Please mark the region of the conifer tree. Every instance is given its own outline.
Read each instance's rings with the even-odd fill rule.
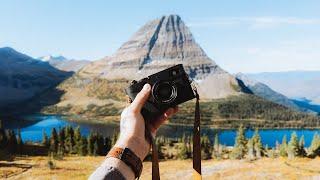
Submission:
[[[287,142],[286,135],[284,135],[282,141],[282,145],[281,143],[279,152],[280,156],[285,157],[287,157],[288,156],[287,151],[287,145],[288,147]]]
[[[299,145],[298,138],[296,132],[293,132],[291,135],[290,142],[289,140],[288,146],[288,150],[287,148],[288,153],[288,157],[290,158],[294,158],[298,156],[299,154]]]
[[[211,143],[208,136],[207,135],[203,135],[202,137],[201,135],[201,152],[202,150],[201,158],[204,159],[210,159],[211,157],[212,152]],[[184,142],[183,144],[185,144]]]
[[[58,136],[57,132],[55,128],[53,128],[51,133],[50,140],[50,145],[49,149],[50,153],[55,154],[57,153],[58,149]]]
[[[4,149],[7,145],[7,141],[8,141],[5,130],[2,128],[0,128],[0,149]]]
[[[109,137],[105,137],[104,144],[105,147],[104,147],[107,153],[110,151],[111,147],[111,139]]]
[[[253,139],[254,149],[255,155],[257,158],[261,158],[263,149],[263,144],[262,146],[261,138],[259,134],[258,129],[256,129],[254,135],[253,134]]]
[[[81,143],[79,144],[81,144],[78,154],[82,156],[88,155],[87,154],[87,138],[83,136],[81,139]]]
[[[74,139],[74,131],[72,126],[67,126],[65,129],[65,133],[66,137],[65,142],[65,148],[66,152],[70,153],[70,154],[74,153],[74,144],[75,146]]]
[[[190,146],[188,137],[184,134],[183,133],[182,139],[181,137],[180,144],[181,144],[179,149],[178,158],[181,159],[187,159],[191,157],[191,153],[189,149],[190,149],[189,146]]]
[[[97,156],[98,154],[98,147],[99,149],[98,141],[95,141],[94,144],[93,152],[93,156]]]
[[[231,154],[231,157],[236,159],[240,159],[244,158],[245,155],[247,151],[247,145],[246,147],[247,141],[247,140],[245,136],[245,128],[244,130],[243,125],[240,125],[238,130],[236,138],[234,147]]]
[[[214,151],[217,152],[218,152],[219,148],[219,140],[218,133],[215,134],[214,143]]]
[[[311,144],[309,148],[309,152],[311,158],[312,157],[320,156],[320,137],[318,133],[315,133],[312,140]]]
[[[251,160],[255,158],[254,149],[254,139],[252,138],[250,139],[249,139],[247,144],[248,152],[248,158]]]
[[[11,154],[15,154],[17,150],[17,141],[15,133],[13,130],[8,130],[7,133],[7,137],[8,141],[7,146],[8,152]]]
[[[1,123],[1,119],[0,121],[0,160],[7,160],[5,159],[9,158],[7,151],[7,145],[8,141],[5,130],[2,128]]]
[[[114,131],[113,135],[111,139],[111,146],[114,146],[115,145],[119,135],[118,132]]]
[[[50,143],[47,135],[45,131],[43,129],[42,134],[42,145],[46,147],[49,147]]]
[[[17,153],[21,155],[23,152],[23,143],[21,135],[21,131],[22,130],[18,129],[17,140]]]
[[[66,140],[65,131],[65,127],[64,127],[60,129],[59,132],[59,139],[58,137],[59,141],[58,139],[59,143],[59,152],[62,157],[64,155],[66,151],[65,148],[65,138]]]
[[[82,148],[82,138],[80,130],[80,128],[78,125],[77,128],[75,130],[74,135],[74,139],[75,145],[74,149],[77,154],[81,154]]]
[[[92,133],[91,132],[87,138],[87,145],[88,143],[87,147],[87,151],[88,155],[93,155],[94,149],[94,145],[95,141],[94,137]]]
[[[306,153],[304,145],[305,145],[304,136],[303,134],[300,138],[299,143],[299,156],[304,157],[305,157],[307,153]]]
[[[98,133],[97,132],[96,137],[97,147],[98,145],[97,150],[97,155],[106,155],[106,150],[104,148],[104,139],[102,135]]]

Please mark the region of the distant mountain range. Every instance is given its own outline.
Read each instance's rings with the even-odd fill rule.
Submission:
[[[72,75],[72,73],[67,72],[56,69],[47,62],[43,62],[21,53],[20,53],[9,47],[0,48],[0,107],[7,106],[11,104],[15,104],[29,99],[37,95],[46,90],[54,87],[65,79]]]
[[[315,111],[320,112],[320,84],[319,86],[320,78],[320,71],[290,71],[286,72],[268,72],[252,74],[246,74],[250,78],[265,84],[272,88],[274,90],[288,97],[299,106],[309,109],[311,108]]]
[[[43,60],[41,61],[47,62],[51,65],[60,70],[67,71],[77,72],[79,70],[83,67],[90,63],[90,61],[86,60],[78,60],[65,58],[64,56],[54,56],[51,55],[47,56],[43,56],[36,59],[38,59]]]

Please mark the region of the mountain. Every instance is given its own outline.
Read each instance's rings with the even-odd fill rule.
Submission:
[[[201,47],[197,44],[190,31],[178,15],[169,15],[150,21],[143,26],[126,42],[111,56],[92,63],[84,67],[78,74],[80,76],[84,78],[97,77],[104,79],[121,79],[136,80],[164,69],[177,64],[183,64],[188,75],[197,82],[200,94],[204,98],[213,99],[226,97],[230,95],[236,95],[241,94],[241,87],[233,76],[224,70],[208,57]]]
[[[63,94],[55,104],[47,105],[47,97],[55,97],[50,90],[40,95],[39,99],[35,99],[32,103],[36,102],[36,106],[41,107],[42,112],[47,113],[71,115],[78,115],[73,117],[80,117],[91,118],[97,120],[113,120],[118,117],[122,110],[126,105],[126,97],[124,90],[132,79],[139,79],[148,75],[179,63],[183,64],[187,73],[196,83],[202,100],[200,104],[201,108],[203,123],[209,125],[213,125],[223,127],[233,128],[242,123],[249,126],[274,127],[313,127],[313,125],[320,126],[320,122],[317,116],[295,111],[282,105],[261,98],[253,94],[252,90],[240,79],[238,79],[221,68],[214,61],[210,59],[196,42],[191,33],[178,15],[169,15],[149,22],[141,28],[112,55],[93,62],[82,68],[71,77],[59,84],[56,89]],[[185,125],[192,124],[192,113],[194,113],[194,102],[189,102],[181,105],[180,111],[179,115],[175,116],[172,123],[185,124]],[[288,100],[279,95],[282,102]]]
[[[90,63],[90,61],[86,60],[82,60],[68,59],[63,56],[54,56],[50,55],[48,56],[44,56],[37,58],[45,62],[47,62],[54,67],[60,70],[65,71],[69,71],[76,72],[82,68],[83,67]]]
[[[265,84],[264,84],[253,79],[242,73],[237,73],[236,76],[236,78],[242,81],[246,87],[248,87],[253,93],[254,94],[258,96],[281,105],[298,110],[304,110],[301,108],[291,100],[285,96],[275,91]]]
[[[302,105],[306,107],[312,107],[312,109],[320,109],[320,88],[319,84],[320,80],[320,71],[290,71],[286,72],[268,72],[252,74],[247,74],[247,76],[258,81],[263,83],[267,85],[276,91],[294,100],[299,106]]]
[[[21,53],[9,47],[0,48],[0,107],[6,107],[11,104],[15,104],[20,102],[25,101],[35,96],[48,89],[52,88],[71,75],[72,74],[57,69],[51,66],[49,63],[40,61],[31,57]]]
[[[77,114],[98,116],[115,115],[125,106],[126,97],[123,89],[128,86],[131,80],[136,79],[136,80],[171,66],[181,63],[183,64],[187,73],[196,82],[201,99],[210,99],[223,98],[234,95],[239,95],[244,94],[246,89],[238,81],[235,77],[224,70],[208,57],[202,49],[196,42],[187,26],[184,23],[178,15],[169,15],[150,21],[143,26],[126,42],[112,55],[93,62],[87,65],[81,69],[70,78],[59,85],[57,89],[64,93],[57,104],[50,106],[43,104],[37,106],[47,106],[42,110],[48,113]],[[48,92],[42,95],[43,98],[54,96]],[[37,102],[44,102],[47,100],[37,100]]]

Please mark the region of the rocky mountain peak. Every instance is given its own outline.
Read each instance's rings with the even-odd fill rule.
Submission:
[[[128,78],[126,79],[139,78],[148,75],[176,64],[183,63],[190,77],[196,79],[202,79],[207,75],[211,73],[223,73],[224,71],[213,61],[209,58],[203,50],[196,42],[192,34],[189,29],[178,15],[169,15],[150,21],[143,26],[125,43],[110,57],[105,58],[99,62],[92,64],[83,70],[86,74],[100,75],[109,78]],[[126,70],[126,73],[122,73],[119,69]]]
[[[142,78],[177,64],[183,64],[186,71],[190,77],[198,82],[199,86],[199,91],[203,97],[212,98],[219,98],[239,94],[241,90],[235,77],[225,71],[217,65],[214,61],[209,58],[200,46],[195,40],[189,29],[178,15],[168,15],[148,22],[143,26],[125,43],[111,56],[91,63],[80,70],[77,74],[84,78],[126,79],[130,80]]]

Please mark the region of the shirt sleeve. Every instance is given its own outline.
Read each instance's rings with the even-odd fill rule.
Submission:
[[[104,163],[99,167],[90,175],[89,180],[126,180],[124,176],[121,174],[119,170],[114,167],[110,166],[105,163]]]

